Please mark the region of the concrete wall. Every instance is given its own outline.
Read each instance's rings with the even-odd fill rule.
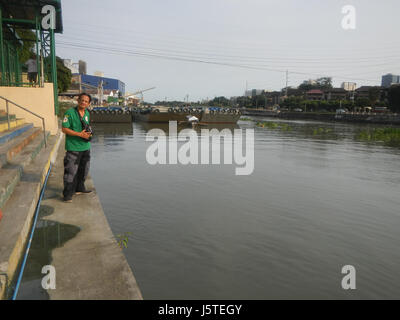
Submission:
[[[45,120],[46,131],[50,131],[52,135],[56,135],[58,128],[58,122],[57,117],[54,112],[54,106],[53,83],[45,83],[43,88],[25,87],[0,87],[0,96],[8,99],[46,119]],[[42,127],[42,120],[23,110],[9,103],[9,110],[10,114],[15,114],[17,118],[24,118],[26,123],[33,123],[35,127]],[[6,104],[4,100],[0,98],[0,110],[6,110]]]

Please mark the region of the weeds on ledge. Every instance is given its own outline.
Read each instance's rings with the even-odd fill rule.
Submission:
[[[128,246],[129,237],[131,234],[131,232],[124,232],[126,233],[116,235],[117,242],[121,250],[125,247],[126,249]]]

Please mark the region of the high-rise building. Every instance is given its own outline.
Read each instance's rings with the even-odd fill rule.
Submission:
[[[347,91],[355,91],[356,87],[356,83],[352,82],[343,82],[341,86],[341,88],[342,88]]]
[[[387,74],[382,76],[382,86],[385,87],[389,87],[394,84],[400,84],[400,77],[399,75]]]
[[[254,97],[258,95],[260,95],[265,91],[261,89],[252,89],[250,90],[246,90],[245,92],[245,96],[250,97]]]
[[[71,73],[78,73],[79,71],[75,63],[74,62],[73,64],[71,59],[63,59],[64,66],[68,68],[69,70],[70,68]]]
[[[79,60],[79,73],[82,74],[86,75],[87,73],[87,65],[85,61],[81,60]]]

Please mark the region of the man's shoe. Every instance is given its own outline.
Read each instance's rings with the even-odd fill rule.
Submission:
[[[64,197],[63,200],[63,202],[70,203],[72,203],[72,198],[68,197]]]
[[[82,191],[76,191],[75,194],[78,195],[83,194],[87,194],[92,193],[92,190],[86,190]]]

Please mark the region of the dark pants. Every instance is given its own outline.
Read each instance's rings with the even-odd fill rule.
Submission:
[[[63,194],[65,198],[71,198],[74,193],[81,191],[85,191],[84,183],[89,171],[90,163],[90,150],[85,151],[67,151],[64,160],[64,189]]]
[[[37,74],[39,73],[35,72],[29,72],[28,75],[28,80],[30,83],[34,82],[36,83],[37,78]]]

